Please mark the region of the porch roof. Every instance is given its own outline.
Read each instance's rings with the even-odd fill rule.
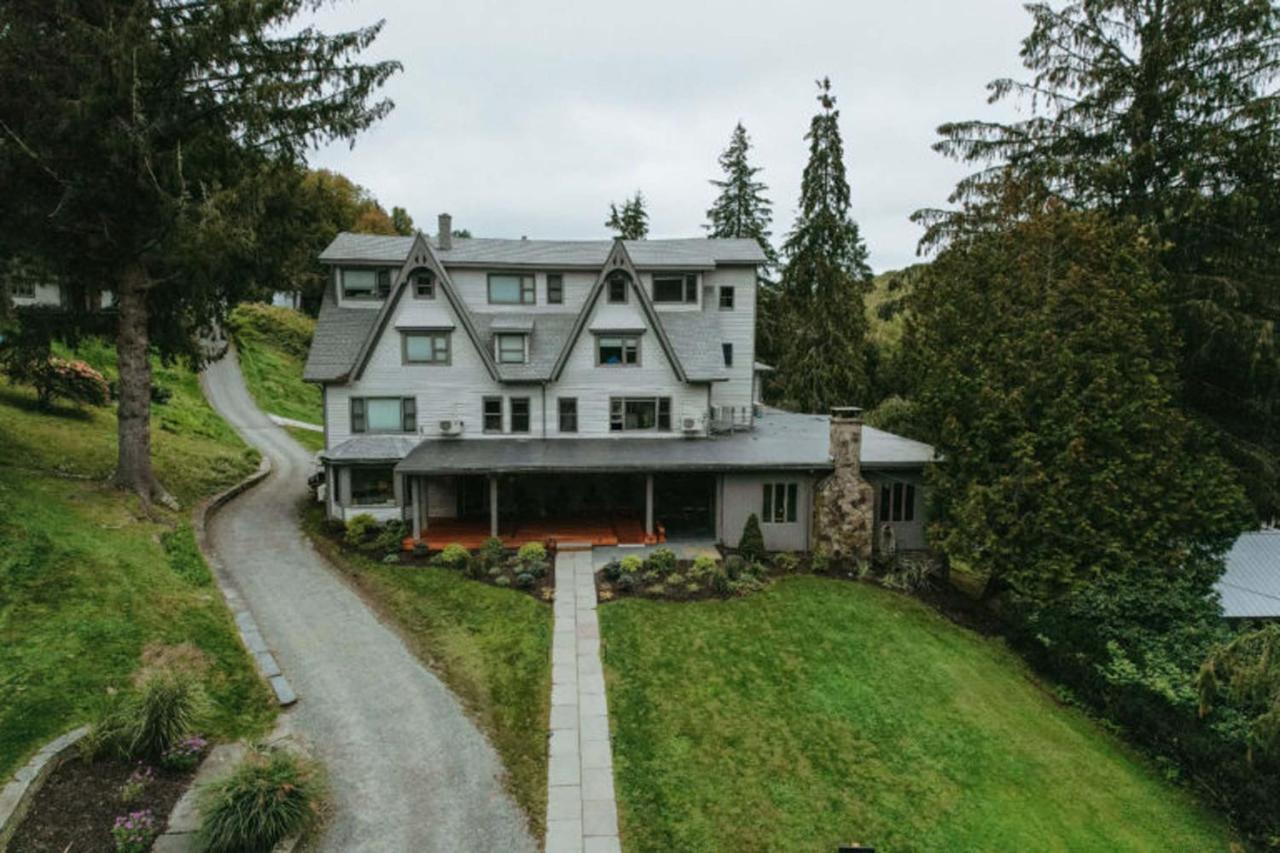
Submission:
[[[825,471],[832,467],[828,451],[829,419],[825,416],[796,414],[767,409],[755,422],[755,429],[711,438],[674,439],[646,438],[501,438],[419,439],[409,436],[375,435],[354,437],[324,454],[325,459],[337,462],[399,461],[397,472],[412,474],[450,474],[573,471],[649,471],[662,470],[715,471],[793,469]],[[863,430],[862,463],[866,469],[915,469],[934,459],[932,446],[866,426]]]

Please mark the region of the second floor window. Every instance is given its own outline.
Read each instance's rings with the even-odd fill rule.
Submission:
[[[530,397],[512,397],[510,401],[511,415],[511,433],[530,433],[531,416]]]
[[[797,519],[798,484],[794,483],[766,483],[763,487],[763,500],[762,511],[760,520],[765,523],[794,523]]]
[[[605,366],[631,366],[639,364],[639,340],[638,336],[613,335],[601,335],[597,341],[597,364]]]
[[[389,294],[391,283],[391,275],[390,270],[383,269],[379,270],[363,268],[341,269],[342,294],[345,299],[367,299],[384,298]]]
[[[719,289],[719,308],[722,310],[733,310],[735,306],[735,288],[732,286],[721,286]]]
[[[403,345],[403,363],[408,364],[425,364],[448,365],[450,361],[450,333],[446,331],[407,331],[402,333]]]
[[[629,397],[625,398],[616,397],[610,399],[610,432],[657,430],[655,431],[669,431],[671,427],[671,401],[669,397],[646,398]]]
[[[558,404],[559,432],[577,433],[578,427],[577,398],[558,398]]]
[[[653,298],[655,303],[676,303],[697,304],[698,275],[692,274],[655,274],[653,281]]]
[[[558,273],[549,273],[546,278],[547,298],[547,304],[563,304],[563,275]]]
[[[536,298],[534,275],[528,274],[504,274],[493,273],[488,276],[488,299],[491,304],[535,304]]]
[[[352,433],[416,433],[416,405],[413,397],[353,397],[350,401],[350,420]]]
[[[499,433],[503,431],[503,401],[501,397],[485,397],[483,401],[483,431],[487,433]]]
[[[526,362],[525,351],[526,336],[522,334],[497,334],[496,339],[496,353],[498,362],[506,364],[522,364]]]

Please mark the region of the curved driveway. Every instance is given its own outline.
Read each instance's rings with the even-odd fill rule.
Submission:
[[[500,759],[442,683],[418,662],[394,633],[383,625],[312,548],[297,524],[296,505],[311,467],[310,455],[256,408],[244,385],[233,350],[205,370],[204,392],[215,409],[273,463],[271,476],[224,507],[209,521],[209,541],[248,603],[267,642],[298,695],[299,703],[290,713],[326,764],[336,809],[320,848],[330,851],[536,851],[520,810],[502,788]]]

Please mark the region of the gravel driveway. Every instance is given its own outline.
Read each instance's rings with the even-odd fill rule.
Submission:
[[[246,598],[266,640],[300,698],[292,714],[327,766],[336,810],[320,849],[330,851],[535,851],[538,846],[530,836],[523,815],[501,785],[502,766],[495,752],[440,680],[423,667],[392,631],[383,625],[305,539],[294,513],[311,467],[310,455],[257,409],[245,387],[233,352],[207,368],[202,381],[211,405],[274,464],[270,478],[231,502],[210,521],[209,540]]]

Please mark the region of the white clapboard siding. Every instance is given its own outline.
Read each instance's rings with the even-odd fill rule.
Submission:
[[[457,292],[470,311],[474,313],[494,313],[513,312],[524,314],[579,312],[586,297],[598,277],[598,271],[563,271],[563,304],[548,304],[546,280],[549,273],[560,272],[554,269],[538,270],[514,270],[535,275],[535,291],[536,301],[532,304],[511,305],[507,304],[493,305],[488,302],[488,270],[467,268],[450,268],[448,272]],[[508,272],[495,269],[494,272]]]
[[[733,343],[733,366],[729,370],[730,380],[713,385],[712,403],[719,406],[748,407],[754,402],[752,388],[755,353],[756,277],[754,267],[721,267],[705,278],[703,311],[708,315],[717,318],[721,332],[721,342]],[[731,310],[720,310],[719,305],[719,289],[722,285],[735,287],[735,307]]]

